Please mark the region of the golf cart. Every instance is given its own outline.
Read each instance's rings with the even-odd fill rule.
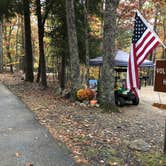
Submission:
[[[127,89],[126,83],[126,79],[121,79],[120,74],[121,73],[126,73],[126,68],[121,67],[119,68],[120,67],[116,68],[115,66],[115,90],[114,88],[115,103],[116,105],[121,107],[125,105],[125,104],[129,104],[138,105],[139,103],[139,98],[136,96],[135,95],[132,91]]]
[[[125,104],[129,104],[129,103],[134,105],[138,105],[139,103],[139,98],[135,96],[135,95],[132,91],[126,90],[122,88],[118,89],[114,91],[115,99],[115,103],[116,105],[121,107],[125,105]]]

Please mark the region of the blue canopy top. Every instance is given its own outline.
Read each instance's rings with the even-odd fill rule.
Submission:
[[[116,51],[116,53],[114,61],[114,65],[118,67],[127,67],[128,65],[129,54],[128,53],[121,50],[117,50],[119,51]],[[103,57],[101,56],[102,57],[93,58],[95,59],[90,59],[90,65],[94,66],[98,66],[102,65],[103,61]],[[144,61],[141,65],[141,67],[153,67],[154,65],[152,61],[148,60],[144,60]]]

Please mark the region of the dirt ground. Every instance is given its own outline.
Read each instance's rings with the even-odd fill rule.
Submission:
[[[162,93],[154,92],[152,87],[149,86],[140,88],[140,104],[137,106],[130,105],[120,108],[120,113],[102,113],[100,109],[80,106],[76,103],[72,103],[57,96],[55,97],[54,88],[49,88],[46,90],[42,90],[37,84],[33,83],[33,84],[22,81],[19,74],[9,75],[11,74],[0,74],[0,81],[7,85],[11,91],[19,97],[36,115],[36,119],[43,125],[48,128],[53,137],[61,141],[69,148],[72,153],[72,155],[80,165],[97,166],[105,166],[109,165],[128,166],[147,166],[152,162],[154,166],[163,165],[160,158],[155,159],[156,154],[162,155],[164,138],[164,130],[166,115],[166,110],[162,110],[151,105],[154,103],[159,103],[166,104],[166,93]],[[130,145],[132,142],[141,139],[148,144],[150,148],[145,152],[141,150],[132,149]],[[148,160],[144,157],[148,155]]]
[[[140,93],[141,101],[144,102],[148,102],[150,104],[157,103],[166,104],[166,93],[162,92],[156,92],[153,90],[153,86],[148,86],[144,87],[141,87]]]

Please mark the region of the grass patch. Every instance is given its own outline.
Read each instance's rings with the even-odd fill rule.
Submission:
[[[152,153],[154,154],[150,153],[137,153],[136,155],[137,159],[138,157],[141,163],[141,166],[166,166],[166,155],[165,155],[158,153]]]

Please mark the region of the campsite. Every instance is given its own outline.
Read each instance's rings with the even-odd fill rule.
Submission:
[[[160,0],[36,0],[0,0],[0,126],[0,166],[162,166],[166,165],[166,0]]]
[[[142,87],[140,91],[140,104],[137,106],[130,105],[119,108],[120,113],[102,113],[99,108],[89,107],[76,103],[72,103],[55,97],[52,88],[48,89],[47,91],[43,91],[34,83],[32,87],[29,83],[23,83],[18,74],[14,75],[7,74],[0,76],[1,80],[11,89],[13,93],[17,95],[35,114],[36,119],[43,125],[48,128],[49,132],[53,135],[54,138],[66,144],[67,147],[72,151],[72,155],[80,165],[94,165],[99,166],[111,163],[117,163],[117,165],[123,165],[126,163],[131,166],[140,165],[151,165],[162,166],[165,161],[163,153],[166,110],[158,108],[153,106],[154,102],[160,103],[160,97],[163,104],[166,100],[166,94],[162,93],[154,92],[152,86]]]

